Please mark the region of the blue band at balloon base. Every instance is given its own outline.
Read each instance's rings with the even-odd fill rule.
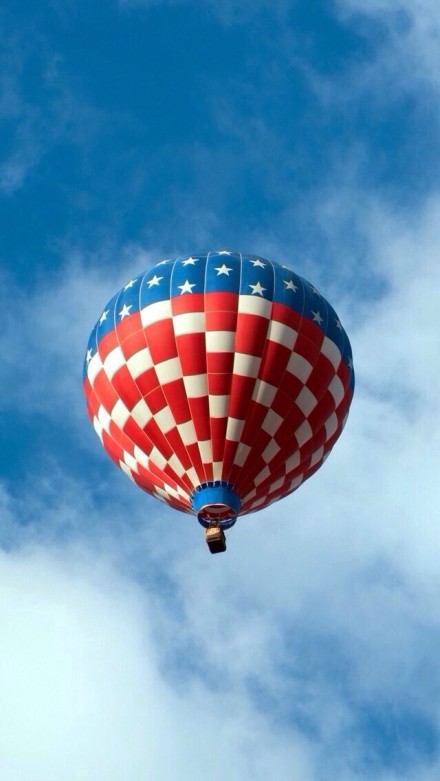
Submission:
[[[223,481],[214,481],[197,487],[191,498],[191,504],[200,524],[206,528],[213,525],[219,526],[225,530],[231,528],[235,523],[241,506],[241,502],[239,497],[229,484]],[[218,510],[220,516],[216,519],[216,510]]]

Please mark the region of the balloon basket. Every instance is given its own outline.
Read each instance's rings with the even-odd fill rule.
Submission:
[[[220,526],[216,526],[212,525],[205,529],[205,538],[209,549],[212,554],[226,551],[226,539],[225,534],[223,530]]]

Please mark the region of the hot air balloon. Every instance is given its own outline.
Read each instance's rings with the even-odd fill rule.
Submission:
[[[179,511],[195,515],[206,530],[206,539],[211,552],[225,551],[225,532],[241,516],[261,509],[293,492],[320,467],[343,430],[354,390],[354,376],[351,347],[337,314],[316,288],[287,267],[257,256],[225,250],[163,260],[129,281],[106,305],[90,335],[84,366],[84,389],[89,416],[107,454],[140,488]]]

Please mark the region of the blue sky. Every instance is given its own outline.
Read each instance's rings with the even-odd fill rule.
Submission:
[[[8,781],[194,779],[337,781],[437,781],[440,771],[440,652],[438,475],[440,420],[438,409],[440,351],[438,335],[440,224],[440,10],[434,0],[241,1],[21,0],[0,10],[0,291],[2,307],[0,541],[0,775]],[[352,342],[357,379],[355,399],[345,432],[321,471],[289,499],[235,525],[225,557],[209,557],[198,526],[142,494],[107,460],[86,417],[81,387],[82,362],[89,333],[105,302],[129,279],[163,257],[220,247],[256,253],[288,265],[319,287],[338,312]]]

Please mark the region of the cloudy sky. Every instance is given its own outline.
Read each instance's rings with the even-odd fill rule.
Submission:
[[[440,395],[440,7],[435,0],[198,0],[6,0],[0,12],[0,265],[2,301],[0,548],[0,777],[6,781],[244,781],[402,781],[436,781],[440,776],[440,528],[439,503]],[[113,292],[162,257],[220,248],[257,253],[287,265],[319,287],[338,312],[352,342],[357,380],[355,397],[344,433],[322,470],[288,499],[239,522],[229,534],[227,555],[210,557],[199,525],[141,493],[106,457],[86,417],[81,387],[82,363],[90,329]]]

